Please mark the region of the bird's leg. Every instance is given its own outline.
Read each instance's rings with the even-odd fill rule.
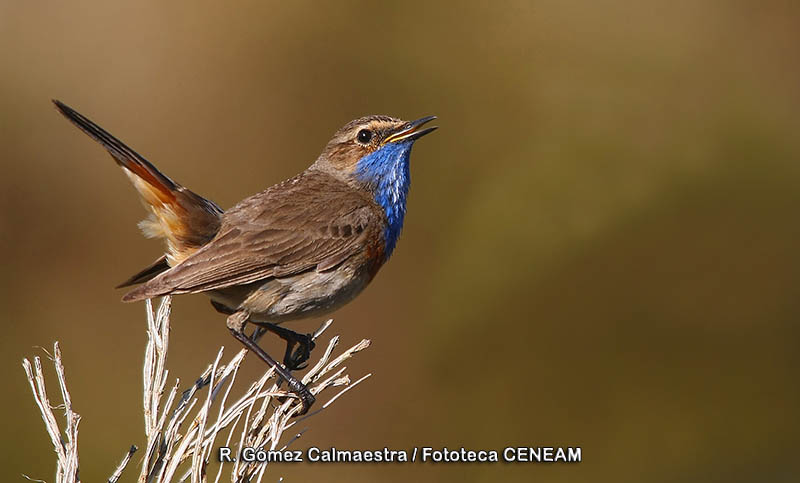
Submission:
[[[274,333],[287,342],[287,345],[284,358],[284,364],[290,371],[303,369],[308,366],[302,364],[309,359],[312,350],[316,347],[311,334],[301,334],[279,326],[275,324],[250,320],[250,322],[266,330]],[[295,345],[299,346],[294,350]]]
[[[244,328],[250,315],[247,311],[238,311],[227,318],[227,326],[234,337],[238,340],[249,350],[266,362],[270,367],[274,368],[278,375],[287,382],[289,391],[297,395],[302,400],[302,407],[298,415],[304,415],[315,401],[315,397],[311,393],[307,386],[294,377],[288,370],[280,365],[273,359],[251,339],[245,335]]]
[[[267,331],[273,332],[284,340],[287,344],[284,360],[284,365],[291,371],[303,369],[308,365],[301,365],[308,360],[311,352],[316,347],[311,334],[300,334],[288,329],[283,328],[271,323],[255,321],[251,319],[250,322]],[[219,312],[228,315],[236,314],[236,310],[230,308],[218,302],[211,300],[212,306]],[[296,351],[293,350],[295,345],[299,345]]]

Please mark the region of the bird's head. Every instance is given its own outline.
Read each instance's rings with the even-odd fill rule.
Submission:
[[[334,175],[347,181],[365,185],[368,189],[374,189],[381,184],[382,177],[389,176],[397,169],[407,167],[411,148],[416,140],[436,129],[436,127],[421,129],[423,125],[436,118],[432,115],[412,122],[381,115],[373,115],[364,117],[351,121],[336,132],[315,164],[318,168],[322,168]]]
[[[409,164],[410,152],[415,141],[438,127],[422,128],[426,124],[437,117],[429,116],[413,121],[405,121],[387,116],[373,115],[354,120],[339,129],[327,145],[314,165],[317,169],[322,169],[350,184],[370,192],[387,216],[388,226],[386,235],[388,256],[391,252],[402,227],[410,181]]]

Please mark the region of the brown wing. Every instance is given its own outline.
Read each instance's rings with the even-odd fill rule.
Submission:
[[[134,301],[161,295],[199,292],[248,283],[271,277],[287,276],[310,270],[327,270],[365,249],[367,242],[377,243],[381,236],[380,229],[386,224],[382,210],[366,195],[325,173],[314,170],[310,170],[243,201],[223,215],[221,228],[214,239],[179,264],[125,295],[123,301]]]

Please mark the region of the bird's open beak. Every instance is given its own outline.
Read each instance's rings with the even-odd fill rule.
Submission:
[[[411,121],[403,126],[400,130],[390,135],[384,140],[384,144],[392,142],[409,141],[413,141],[437,129],[439,126],[435,126],[424,129],[419,129],[425,124],[437,118],[434,116],[427,116],[414,121]]]

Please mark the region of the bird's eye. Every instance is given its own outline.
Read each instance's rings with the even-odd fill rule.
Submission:
[[[359,143],[365,144],[369,143],[373,136],[373,132],[367,129],[363,129],[359,131],[357,135],[357,139]]]

